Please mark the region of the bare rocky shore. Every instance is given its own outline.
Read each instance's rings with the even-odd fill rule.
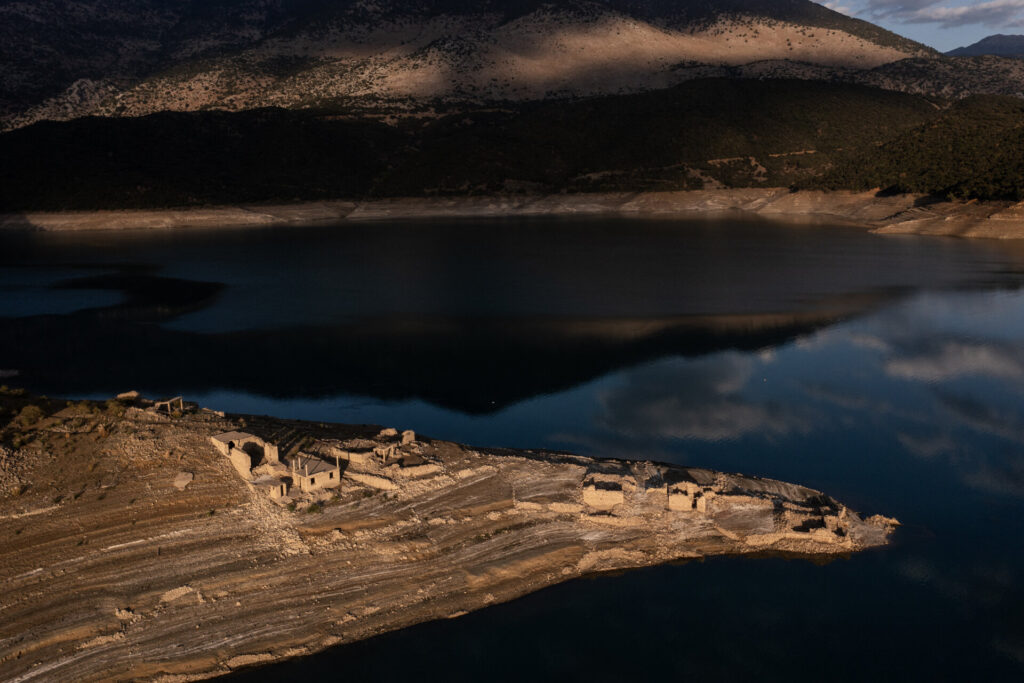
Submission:
[[[63,231],[251,227],[417,218],[464,218],[590,215],[657,216],[682,216],[728,212],[742,212],[769,217],[843,223],[862,226],[880,233],[922,234],[1005,239],[1024,239],[1024,204],[1005,201],[937,201],[921,195],[880,196],[874,192],[847,192],[793,191],[783,188],[751,188],[696,191],[492,196],[432,198],[403,198],[362,201],[329,201],[274,205],[248,205],[175,209],[39,212],[0,215],[0,229]]]
[[[0,434],[0,680],[192,680],[315,651],[428,620],[451,617],[586,574],[717,555],[777,553],[818,558],[843,555],[887,543],[896,521],[877,516],[866,520],[823,493],[783,482],[642,461],[602,460],[552,452],[483,450],[375,427],[333,425],[221,414],[171,404],[158,408],[137,398],[101,403],[45,400],[9,391],[0,395],[5,427]],[[303,473],[314,460],[341,474],[314,485]]]

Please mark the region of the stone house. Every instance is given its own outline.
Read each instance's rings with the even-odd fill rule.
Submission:
[[[293,485],[305,493],[340,487],[342,470],[339,458],[335,457],[335,463],[330,463],[318,457],[304,453],[299,453],[291,460],[291,472]]]

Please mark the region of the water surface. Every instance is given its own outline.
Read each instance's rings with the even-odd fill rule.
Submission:
[[[836,226],[794,226],[759,220],[530,220],[380,223],[297,230],[0,236],[0,368],[7,380],[47,394],[103,397],[133,388],[152,396],[181,394],[215,408],[310,419],[383,424],[477,445],[567,449],[594,456],[648,458],[783,479],[821,489],[863,512],[896,516],[904,523],[893,546],[819,566],[806,561],[723,558],[573,582],[454,620],[428,624],[252,673],[253,678],[323,677],[405,681],[412,675],[470,681],[540,679],[645,680],[701,676],[724,680],[792,680],[795,675],[837,680],[1019,680],[1024,673],[1024,412],[1024,252],[1010,244],[922,237],[883,237]]]

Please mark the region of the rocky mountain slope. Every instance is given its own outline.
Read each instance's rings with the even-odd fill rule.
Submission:
[[[41,0],[33,2],[0,1],[0,115],[6,129],[45,119],[62,119],[88,115],[140,115],[164,110],[245,109],[268,106],[421,112],[446,103],[481,103],[632,92],[669,86],[719,69],[743,67],[746,75],[817,75],[817,70],[866,70],[904,58],[936,56],[929,48],[806,0],[682,0],[488,0],[471,4],[460,0],[423,0],[413,3],[390,0],[138,0],[129,5],[113,0]]]

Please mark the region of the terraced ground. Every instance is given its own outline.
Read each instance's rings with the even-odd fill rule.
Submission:
[[[574,455],[526,451],[484,451],[421,437],[405,445],[375,427],[331,425],[199,412],[164,417],[121,402],[67,404],[8,391],[1,394],[0,471],[0,678],[10,681],[127,679],[186,680],[307,653],[428,620],[454,616],[586,574],[720,554],[779,553],[818,557],[838,556],[885,543],[896,522],[878,516],[865,520],[822,493],[785,483],[639,461],[595,460]],[[341,489],[276,503],[246,483],[209,441],[209,436],[231,429],[284,439],[281,454],[371,452],[374,446],[395,446],[398,464],[372,456],[346,459]]]

